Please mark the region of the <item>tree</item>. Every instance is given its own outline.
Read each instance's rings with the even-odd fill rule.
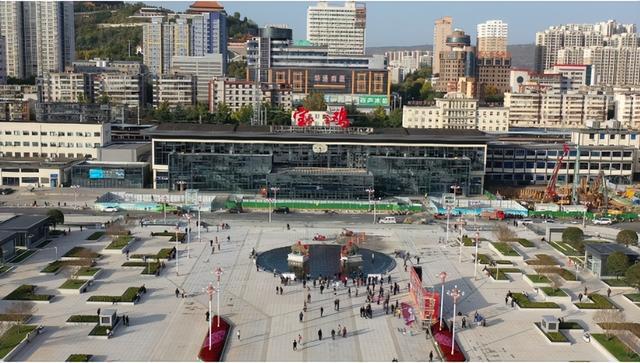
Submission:
[[[250,122],[253,115],[253,107],[249,105],[245,105],[238,109],[237,111],[233,112],[231,116],[236,122],[241,123],[248,123]]]
[[[320,93],[312,92],[307,95],[303,100],[303,105],[307,110],[314,111],[326,111],[327,107],[326,103],[324,99],[324,94]]]
[[[640,291],[640,263],[636,263],[630,267],[626,270],[625,277],[627,282],[630,286],[634,287]]]
[[[385,126],[394,128],[397,127],[402,127],[402,123],[403,113],[402,108],[396,108],[390,112],[388,119]]]
[[[616,278],[624,274],[629,267],[629,260],[628,256],[621,252],[615,252],[608,256],[606,261],[607,265],[607,272],[615,274]]]
[[[616,309],[600,309],[593,315],[593,320],[601,326],[609,340],[612,336],[612,331],[616,326],[618,324],[625,322],[625,317],[624,312]]]
[[[34,303],[24,301],[12,303],[6,310],[4,314],[6,314],[10,321],[14,321],[17,327],[19,333],[21,328],[28,319],[32,316],[35,311]]]
[[[95,101],[99,104],[109,104],[110,100],[110,97],[106,93],[102,95]]]
[[[218,104],[214,112],[213,117],[214,122],[221,123],[230,123],[231,121],[231,110],[229,106],[224,103],[218,103]]]
[[[246,69],[247,71],[247,63],[244,61],[233,61],[228,63],[227,69],[227,73],[229,77],[232,77],[241,80],[243,80],[247,78]]]
[[[562,241],[570,245],[574,248],[579,251],[583,251],[584,249],[583,238],[584,240],[584,233],[580,228],[576,227],[568,227],[563,231],[562,236]]]
[[[54,229],[58,224],[64,224],[64,215],[62,211],[58,209],[50,209],[47,211],[47,215],[53,222]]]
[[[616,242],[620,244],[623,244],[628,247],[630,245],[636,246],[638,243],[638,235],[635,231],[631,230],[622,230],[617,234],[616,238]]]
[[[504,225],[499,225],[497,229],[494,232],[495,237],[500,241],[507,241],[512,240],[516,238],[516,236],[515,232],[511,230],[508,226]]]

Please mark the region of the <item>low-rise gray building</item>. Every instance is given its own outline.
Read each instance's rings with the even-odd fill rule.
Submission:
[[[6,220],[0,223],[0,240],[5,237],[6,241],[2,244],[10,242],[11,238],[10,234],[15,232],[15,236],[13,246],[16,247],[31,248],[48,237],[49,227],[53,222],[50,217],[42,215],[17,215]]]
[[[609,274],[607,263],[607,258],[612,254],[616,252],[621,252],[627,255],[631,264],[640,261],[640,255],[628,248],[622,245],[614,243],[587,243],[585,246],[585,265],[587,269],[599,277],[608,276],[614,276]]]

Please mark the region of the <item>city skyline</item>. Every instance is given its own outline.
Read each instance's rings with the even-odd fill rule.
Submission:
[[[366,47],[387,46],[409,46],[431,44],[433,40],[433,24],[435,20],[447,15],[453,17],[453,27],[462,29],[474,39],[476,35],[476,24],[490,20],[499,19],[509,24],[509,44],[533,44],[535,40],[535,33],[554,25],[569,23],[593,23],[612,19],[622,23],[638,23],[638,18],[633,14],[640,14],[640,2],[588,2],[582,3],[570,2],[372,2],[366,2],[367,10]],[[254,21],[260,26],[268,24],[286,24],[293,29],[293,39],[306,39],[306,13],[307,7],[317,2],[291,2],[223,1],[222,4],[230,15],[236,11]],[[149,1],[148,5],[161,6],[177,11],[184,11],[191,2],[187,1]],[[385,22],[389,22],[395,31],[389,32]],[[575,6],[580,6],[580,12],[572,11]],[[554,9],[551,13],[547,7],[553,4]],[[333,4],[339,4],[344,2],[329,2]],[[470,11],[470,6],[477,7]],[[398,26],[392,24],[405,24]]]

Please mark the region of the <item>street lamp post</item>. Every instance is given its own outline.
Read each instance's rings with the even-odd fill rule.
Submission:
[[[199,199],[197,204],[198,208],[198,241],[201,242],[202,242],[201,237],[201,202]]]
[[[369,206],[371,207],[372,201],[372,196],[375,191],[375,189],[373,188],[368,188],[364,190],[368,193]],[[373,205],[373,221],[374,225],[376,221],[375,204],[373,204]]]
[[[210,282],[207,286],[206,291],[209,297],[209,305],[208,303],[209,315],[208,327],[209,335],[209,350],[211,350],[212,343],[211,330],[212,321],[211,323],[212,302],[212,299],[213,295],[216,291],[216,289],[214,288],[212,283]]]
[[[219,267],[215,269],[215,273],[217,278],[217,292],[218,290],[217,299],[217,326],[220,327],[220,296],[221,292],[220,279],[223,273],[223,269]]]
[[[448,243],[449,239],[449,226],[451,210],[451,206],[447,206],[447,212],[446,229],[446,239],[445,243]]]
[[[269,219],[269,223],[271,223],[272,219],[272,213],[271,198],[268,198],[269,208],[268,213]]]
[[[462,254],[463,240],[464,239],[460,238],[459,249],[459,263],[462,263]],[[459,226],[462,236],[462,229],[463,231],[462,224],[462,216],[460,216],[459,220],[460,222],[460,226]]]
[[[439,317],[440,321],[439,328],[440,332],[442,330],[443,314],[443,308],[444,292],[444,288],[447,275],[447,273],[443,271],[437,275],[441,280],[441,287],[440,308],[440,313]]]
[[[274,194],[274,208],[277,208],[277,192],[281,190],[280,189],[279,187],[271,187],[270,189]]]
[[[187,252],[187,258],[190,259],[190,251],[189,246],[191,237],[190,236],[191,229],[190,224],[191,220],[191,216],[190,214],[186,214],[187,222],[187,231],[186,229],[187,235],[187,242],[186,246]]]
[[[447,292],[448,295],[453,298],[453,306],[454,304],[452,323],[452,338],[451,355],[455,354],[454,353],[455,342],[456,314],[457,301],[460,297],[464,296],[464,292],[457,288],[457,284],[456,286],[455,284],[453,289]]]
[[[479,238],[479,233],[476,225],[475,242],[475,249],[474,268],[474,280],[477,280],[477,276],[478,258]]]
[[[166,224],[166,214],[167,202],[167,198],[165,195],[163,198],[163,212],[164,216],[163,219],[163,223]]]
[[[176,225],[176,231],[175,238],[177,243],[176,246],[176,273],[178,277],[179,275],[179,251],[177,247],[178,247],[181,242],[180,243],[179,236],[179,230],[180,232],[179,225],[179,221]]]

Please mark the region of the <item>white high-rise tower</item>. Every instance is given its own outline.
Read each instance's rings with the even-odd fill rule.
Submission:
[[[347,1],[343,7],[331,6],[325,1],[321,1],[315,6],[310,6],[307,11],[307,40],[316,45],[324,45],[328,46],[329,54],[340,55],[365,55],[365,47],[366,9],[365,4],[352,1]]]

